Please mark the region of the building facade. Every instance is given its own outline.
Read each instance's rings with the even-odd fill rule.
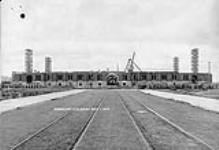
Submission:
[[[212,75],[208,73],[200,73],[196,74],[190,73],[180,73],[172,71],[166,72],[152,72],[142,71],[129,73],[120,71],[114,71],[110,72],[106,71],[99,72],[81,71],[76,71],[74,72],[55,72],[47,73],[43,72],[27,73],[19,73],[13,72],[12,77],[13,83],[28,87],[43,86],[49,87],[56,86],[69,86],[75,88],[99,88],[116,87],[127,88],[143,86],[148,87],[153,83],[175,84],[178,83],[207,83],[205,82],[212,83]]]

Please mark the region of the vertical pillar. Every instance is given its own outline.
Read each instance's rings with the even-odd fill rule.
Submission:
[[[174,57],[173,60],[173,66],[174,72],[179,72],[179,58],[178,57]]]
[[[191,67],[192,73],[197,74],[198,73],[199,59],[199,49],[198,48],[194,48],[193,50],[192,48],[191,55],[192,55],[191,58]]]
[[[32,73],[33,71],[33,50],[29,49],[26,49],[25,52],[25,69],[26,73]]]

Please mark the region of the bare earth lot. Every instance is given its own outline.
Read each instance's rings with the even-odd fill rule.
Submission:
[[[193,92],[191,93],[195,95],[202,96],[211,98],[218,99],[219,101],[219,89],[210,89],[212,90],[208,89],[210,90],[197,92]]]
[[[219,89],[215,89],[201,90],[196,90],[198,91],[192,90],[172,90],[166,89],[168,90],[159,90],[161,91],[175,93],[190,95],[205,97],[209,98],[218,99],[219,101]]]
[[[33,105],[15,110],[6,112],[0,115],[0,149],[5,150],[13,148],[21,150],[25,149],[28,150],[33,149],[37,150],[56,149],[100,150],[105,149],[109,150],[120,149],[128,149],[132,150],[143,149],[170,150],[170,149],[179,150],[191,149],[200,150],[219,149],[219,114],[214,113],[190,106],[190,105],[169,100],[154,96],[149,95],[133,90],[93,90],[66,97],[64,98]],[[147,109],[147,107],[152,109],[163,117],[181,128],[196,138],[193,138],[167,122]],[[76,108],[74,109],[66,109],[61,111],[53,110],[56,108]],[[31,136],[35,135],[24,142],[21,142]],[[22,143],[16,147],[13,147],[20,142]],[[42,132],[36,132],[40,130]]]

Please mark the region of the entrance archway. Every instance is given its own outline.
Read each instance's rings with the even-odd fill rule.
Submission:
[[[34,78],[30,75],[29,74],[26,78],[27,83],[32,83],[33,79]]]
[[[114,73],[109,73],[106,77],[107,85],[118,85],[119,83],[118,82],[119,78],[118,75],[117,75]]]
[[[192,80],[191,78],[192,83],[195,83],[193,84],[197,83],[198,79],[197,75],[192,75]]]

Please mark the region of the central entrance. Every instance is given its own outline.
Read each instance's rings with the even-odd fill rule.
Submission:
[[[109,73],[106,77],[107,85],[112,86],[118,86],[119,85],[119,81],[118,83],[119,79],[119,76],[117,74],[113,73]]]
[[[32,83],[33,79],[34,78],[30,75],[29,74],[26,78],[26,82],[28,83]]]

